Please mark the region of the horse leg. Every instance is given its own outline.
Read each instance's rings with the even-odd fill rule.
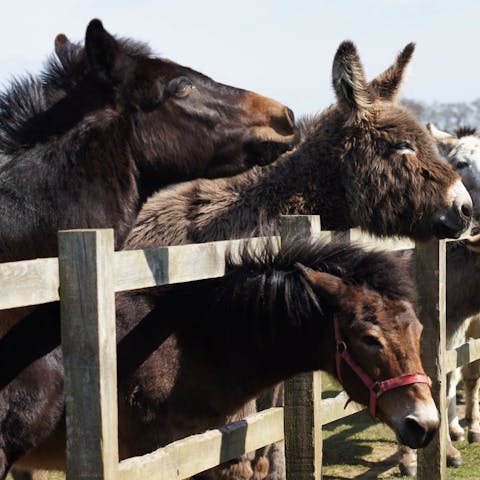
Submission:
[[[258,469],[254,468],[253,462],[254,458],[254,454],[247,454],[211,469],[194,477],[203,480],[262,480],[266,477],[261,476],[264,465],[265,464],[256,462],[255,467],[258,463]],[[256,413],[256,404],[254,399],[245,404],[242,408],[228,419],[228,422],[234,422],[242,419],[249,415]]]
[[[268,462],[269,468],[269,473],[265,480],[286,480],[286,475],[285,452],[284,442],[280,441],[268,446],[263,449],[257,451],[257,462],[263,461]],[[269,391],[261,395],[257,400],[257,410],[260,411],[275,407],[284,407],[284,390],[283,383],[277,385]]]
[[[449,419],[449,427],[450,425],[450,418],[448,415],[450,412],[451,408],[455,409],[454,415],[456,416],[456,388],[459,378],[460,373],[457,368],[454,371],[447,375],[447,418]],[[447,431],[446,447],[447,465],[453,467],[459,467],[464,464],[459,451],[453,446],[450,434],[450,428],[448,428]],[[453,407],[450,405],[454,405]]]
[[[480,362],[477,361],[467,365],[463,369],[463,374],[465,389],[466,410],[465,414],[467,422],[468,434],[468,441],[471,443],[480,442],[480,423],[479,400],[479,393],[480,381],[479,374]]]
[[[416,450],[404,445],[400,444],[399,443],[397,453],[399,457],[399,466],[400,472],[402,476],[415,476],[417,473],[417,455]]]
[[[456,398],[456,394],[457,386],[460,380],[461,370],[459,367],[449,374],[447,397],[449,430],[451,440],[458,441],[464,441],[464,431],[460,424],[457,411]]]
[[[20,469],[13,467],[10,473],[13,480],[47,480],[47,478],[42,471],[32,471]]]

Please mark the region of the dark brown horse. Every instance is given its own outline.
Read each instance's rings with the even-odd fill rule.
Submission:
[[[204,281],[121,294],[117,298],[118,367],[119,383],[119,437],[122,457],[143,454],[184,436],[224,424],[228,417],[265,389],[299,372],[323,369],[336,376],[334,325],[335,317],[353,360],[373,379],[378,380],[423,372],[419,352],[421,327],[412,307],[414,288],[404,262],[386,253],[365,251],[352,246],[299,240],[275,255],[268,249],[254,255],[245,250],[240,261],[231,261],[225,277]],[[378,398],[378,417],[392,427],[404,442],[415,447],[425,446],[438,427],[438,414],[426,383],[414,383],[387,392]],[[10,405],[9,417],[16,420],[16,432],[21,431],[31,441],[29,448],[39,444],[47,426],[49,431],[62,423],[62,409],[40,402],[32,404],[33,410],[26,409],[21,403]],[[25,338],[36,338],[37,345],[43,339],[58,336],[58,322],[52,322],[51,316],[37,316],[40,309],[22,323],[23,332],[13,332],[1,342],[1,358],[8,354],[4,348],[16,349]],[[341,370],[342,383],[353,400],[368,404],[369,391],[345,362]],[[13,461],[21,457],[19,436],[10,434],[7,427],[13,420],[1,422],[4,465],[3,475]],[[58,347],[39,361],[35,378],[40,379],[43,371],[49,372],[49,382],[64,378],[61,355]],[[33,451],[23,461],[35,467],[40,455]],[[12,356],[9,371],[23,367]],[[47,398],[48,385],[40,381],[38,388]],[[58,406],[63,405],[63,395],[58,391]]]
[[[105,31],[100,21],[94,19],[87,28],[84,47],[70,42],[64,35],[58,35],[55,44],[57,57],[50,60],[46,69],[39,77],[15,81],[0,97],[0,262],[57,255],[56,233],[59,228],[114,227],[117,247],[121,246],[133,223],[142,204],[151,193],[170,183],[200,177],[215,177],[236,174],[256,164],[268,163],[290,146],[295,134],[292,111],[277,102],[247,91],[220,84],[199,73],[170,61],[155,57],[149,47],[136,41],[115,38]],[[4,334],[21,312],[1,312],[0,337]]]
[[[333,65],[333,83],[338,103],[301,126],[302,140],[293,151],[286,153],[271,165],[256,168],[228,179],[200,180],[177,185],[156,194],[145,204],[126,245],[134,248],[240,238],[252,235],[278,233],[279,214],[320,214],[323,229],[343,229],[358,226],[377,235],[403,235],[418,239],[459,235],[469,223],[472,213],[471,199],[453,169],[441,160],[431,136],[414,117],[396,102],[406,67],[413,51],[413,45],[407,46],[388,70],[369,83],[365,79],[356,50],[350,42],[344,42],[338,50]]]
[[[220,84],[199,73],[170,61],[154,57],[151,50],[144,44],[126,39],[117,40],[105,31],[99,20],[92,20],[87,28],[84,47],[70,43],[63,34],[56,38],[57,59],[52,58],[42,76],[15,81],[0,97],[0,262],[56,255],[56,233],[59,229],[86,227],[111,227],[115,229],[117,247],[121,246],[132,225],[143,202],[151,193],[170,183],[194,178],[225,176],[238,173],[256,164],[269,163],[294,140],[293,114],[288,108],[274,101],[247,91]]]

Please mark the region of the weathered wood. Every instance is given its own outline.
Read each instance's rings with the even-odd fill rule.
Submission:
[[[42,259],[14,262],[0,263],[0,309],[17,308],[15,307],[35,305],[59,300],[58,288],[59,284],[58,267],[58,258],[46,258]]]
[[[351,415],[366,409],[366,407],[358,403],[351,401],[347,404],[349,397],[345,391],[341,391],[336,397],[321,400],[321,420],[322,426],[332,422]]]
[[[285,423],[285,450],[287,479],[294,480],[321,479],[322,462],[322,438],[320,409],[321,405],[321,372],[310,372],[296,376],[285,382],[285,405],[284,409]],[[281,216],[281,231],[282,247],[298,238],[306,238],[320,235],[320,218],[316,216]]]
[[[476,360],[480,359],[480,339],[472,339],[468,341],[452,350],[447,351],[445,358],[445,368],[448,373],[458,367],[461,367]]]
[[[117,416],[115,307],[113,273],[113,230],[81,230],[59,232],[59,257],[62,345],[65,368],[65,387],[67,422],[67,480],[88,479],[116,480],[118,465],[118,439]]]
[[[162,247],[151,249],[116,252],[114,260],[115,268],[115,292],[150,287],[157,285],[172,284],[183,282],[193,281],[223,276],[225,272],[225,255],[227,251],[233,254],[247,244],[253,249],[262,247],[266,242],[270,242],[274,245],[279,242],[279,237],[259,237],[248,239],[223,241],[177,246]]]
[[[212,430],[177,441],[165,447],[145,456],[132,458],[122,461],[119,466],[118,480],[181,480],[234,458],[238,457],[244,453],[253,451],[266,445],[283,439],[284,431],[283,408],[273,408],[250,416],[242,420],[217,430]]]
[[[418,478],[422,480],[444,480],[446,476],[446,447],[447,427],[446,416],[447,412],[446,397],[446,371],[445,367],[446,341],[446,244],[444,240],[439,241],[434,240],[427,243],[417,243],[415,251],[417,290],[419,295],[418,316],[424,327],[422,338],[422,361],[426,372],[433,380],[432,395],[441,415],[441,424],[439,430],[429,445],[418,452]]]

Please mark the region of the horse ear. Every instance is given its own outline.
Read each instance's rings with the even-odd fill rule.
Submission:
[[[427,129],[432,136],[436,142],[440,150],[443,155],[447,156],[450,152],[457,144],[459,140],[454,136],[446,132],[440,130],[432,123],[428,123],[426,126]]]
[[[120,54],[120,49],[118,43],[113,36],[105,30],[101,21],[97,19],[92,19],[87,27],[85,41],[85,47],[87,59],[91,69],[102,81],[110,81],[114,79]]]
[[[80,49],[80,47],[71,43],[67,36],[63,34],[58,34],[55,39],[54,43],[54,47],[55,53],[58,58],[60,62],[64,67],[68,64],[73,52]]]
[[[339,105],[351,112],[350,123],[354,123],[361,120],[369,117],[371,112],[371,100],[362,66],[355,45],[350,41],[345,41],[340,44],[335,56],[332,69],[332,81],[333,85]]]
[[[332,301],[337,301],[345,292],[348,286],[338,277],[328,273],[316,271],[297,262],[294,267],[300,270],[315,292],[318,295],[325,300]]]
[[[399,54],[394,64],[385,71],[370,82],[369,87],[370,91],[377,97],[384,100],[392,101],[392,102],[397,100],[400,88],[403,82],[408,64],[409,64],[415,48],[415,43],[409,43]]]

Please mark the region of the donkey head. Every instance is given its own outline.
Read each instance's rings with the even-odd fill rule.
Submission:
[[[347,206],[352,222],[377,235],[404,235],[419,239],[425,239],[433,234],[438,237],[458,237],[469,225],[472,213],[471,199],[457,174],[441,160],[431,138],[419,122],[397,102],[405,71],[414,49],[414,44],[407,45],[392,66],[368,84],[355,46],[347,40],[341,44],[336,54],[333,65],[333,84],[338,103],[329,116],[335,124],[335,138],[342,147],[343,187],[346,193]]]
[[[153,186],[202,176],[209,177],[228,176],[242,171],[255,164],[265,164],[271,162],[281,153],[290,147],[296,136],[293,113],[290,109],[275,101],[251,92],[220,84],[202,74],[168,60],[153,57],[150,50],[145,45],[128,40],[115,38],[106,31],[99,20],[92,20],[87,27],[83,55],[85,77],[96,86],[96,94],[108,108],[110,117],[123,121],[126,131],[131,133],[130,150],[133,154],[140,172]],[[56,42],[56,53],[62,63],[78,53],[76,46],[70,46],[65,36],[58,36]]]
[[[477,223],[480,219],[480,136],[476,134],[474,129],[462,129],[457,131],[455,136],[437,129],[433,123],[429,123],[426,127],[435,140],[442,156],[459,174],[473,201],[474,212],[473,217]]]
[[[318,297],[321,305],[325,305],[332,311],[336,327],[330,327],[330,372],[338,377],[351,399],[371,407],[370,393],[362,377],[345,359],[333,361],[334,346],[337,342],[337,349],[344,347],[351,361],[371,383],[404,378],[411,375],[424,374],[420,356],[420,338],[422,327],[408,298],[392,298],[388,292],[383,292],[381,286],[385,283],[379,278],[379,289],[363,284],[348,283],[333,274],[305,269],[305,275]],[[376,416],[389,425],[396,433],[402,443],[414,448],[424,447],[431,440],[439,425],[439,416],[428,385],[424,383],[410,383],[387,390],[376,399]],[[402,273],[393,271],[394,278]],[[382,275],[390,275],[386,270]]]

